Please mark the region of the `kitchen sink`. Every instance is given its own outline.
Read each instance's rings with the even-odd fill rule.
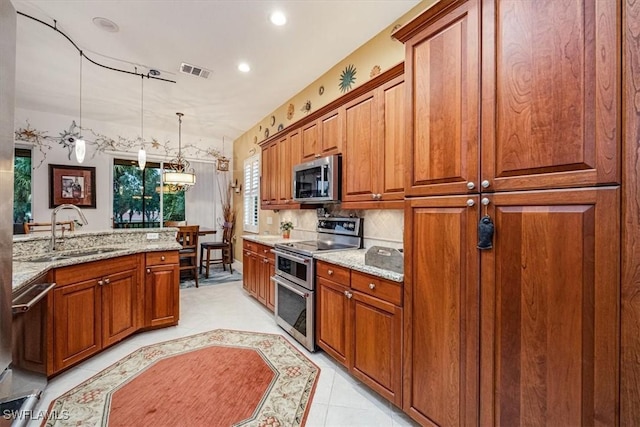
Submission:
[[[27,259],[24,261],[33,262],[51,262],[61,260],[81,257],[95,255],[112,252],[118,250],[118,248],[96,248],[94,249],[82,250],[65,253],[63,252],[44,255],[36,258],[31,259]]]

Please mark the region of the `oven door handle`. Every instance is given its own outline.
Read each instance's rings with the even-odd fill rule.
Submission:
[[[275,250],[274,253],[278,256],[300,263],[307,264],[309,263],[309,259],[306,259],[292,255],[291,254],[282,252]]]
[[[275,276],[271,276],[271,280],[276,283],[284,287],[299,296],[300,296],[304,298],[308,298],[309,294],[301,292],[294,288],[292,286],[285,282],[279,279]]]

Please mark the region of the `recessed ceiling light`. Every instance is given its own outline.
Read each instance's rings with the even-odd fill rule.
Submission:
[[[286,17],[283,12],[278,11],[274,11],[270,16],[270,20],[273,24],[277,26],[281,26],[286,24]]]
[[[114,33],[119,31],[119,28],[117,24],[110,20],[106,18],[100,17],[95,17],[91,20],[97,27],[105,31],[109,32]]]
[[[250,67],[248,63],[243,62],[238,65],[238,70],[245,73],[250,71]]]

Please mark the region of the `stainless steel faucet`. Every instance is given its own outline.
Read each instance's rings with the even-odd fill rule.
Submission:
[[[55,233],[56,225],[56,217],[58,212],[62,210],[69,209],[76,210],[82,221],[85,226],[88,222],[85,216],[79,207],[75,205],[71,204],[62,204],[53,209],[51,216],[51,230],[50,251],[56,251],[56,231]]]

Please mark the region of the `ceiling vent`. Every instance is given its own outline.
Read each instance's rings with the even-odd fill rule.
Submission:
[[[185,63],[182,63],[180,69],[181,72],[187,74],[193,75],[199,77],[205,78],[205,79],[209,77],[211,73],[211,71],[204,69],[204,68]]]

